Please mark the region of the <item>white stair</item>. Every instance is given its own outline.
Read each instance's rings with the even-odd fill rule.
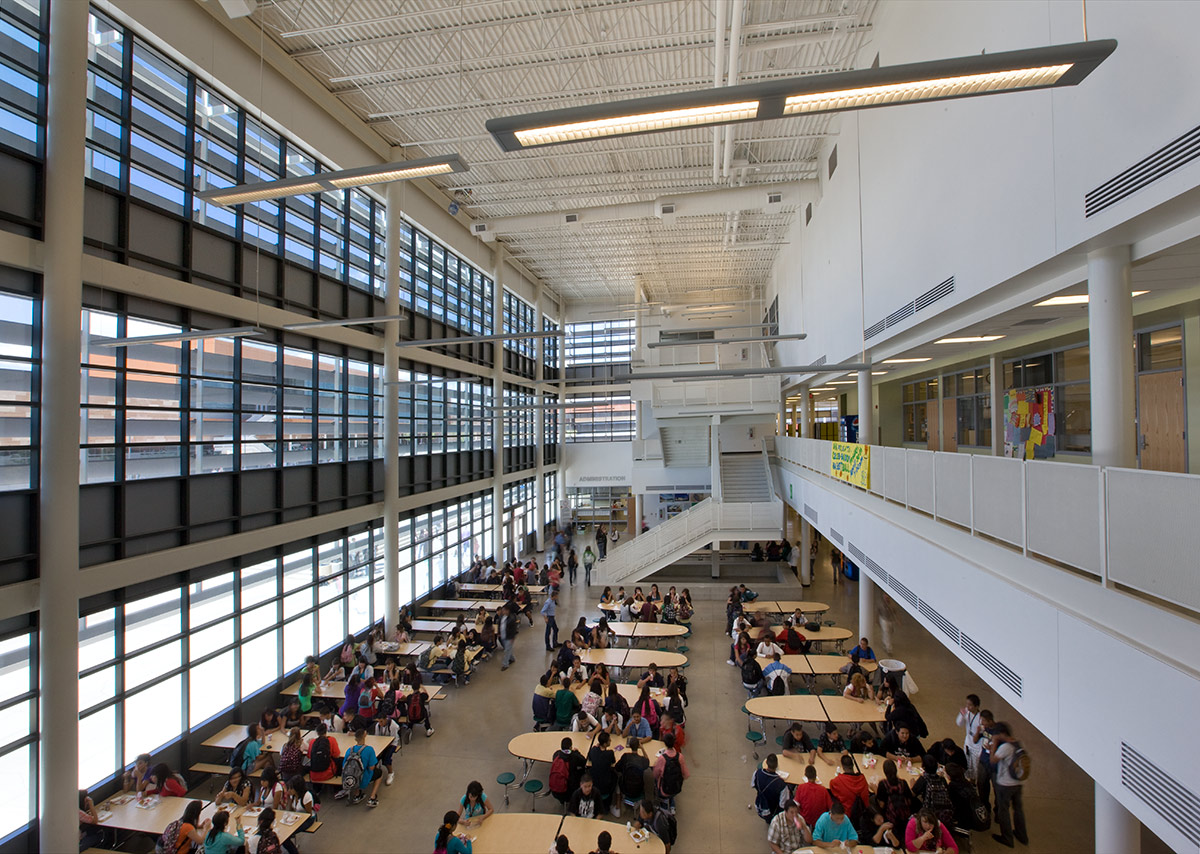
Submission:
[[[760,503],[774,500],[774,490],[771,473],[765,458],[760,451],[750,453],[721,453],[720,460],[721,501],[725,503]]]
[[[664,467],[707,467],[711,465],[710,448],[710,427],[709,423],[683,422],[673,424],[665,418],[659,425]]]

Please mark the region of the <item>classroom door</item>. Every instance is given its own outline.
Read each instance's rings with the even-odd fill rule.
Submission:
[[[1137,397],[1139,467],[1143,469],[1170,472],[1187,472],[1185,433],[1185,402],[1182,370],[1141,374],[1138,378]]]

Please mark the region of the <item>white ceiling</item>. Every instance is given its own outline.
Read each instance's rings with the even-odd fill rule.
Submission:
[[[816,157],[834,118],[824,115],[731,126],[734,141],[729,172],[714,177],[713,129],[693,129],[504,154],[483,127],[491,117],[712,87],[717,43],[726,43],[727,31],[716,32],[718,0],[277,0],[260,5],[252,20],[391,144],[405,145],[413,157],[459,151],[471,166],[470,172],[434,179],[472,218],[484,220],[590,209],[739,186],[778,184],[814,177]],[[747,296],[760,296],[797,206],[784,204],[780,210],[681,217],[668,224],[654,217],[594,222],[585,217],[575,230],[550,224],[500,235],[510,252],[567,301],[612,302],[632,300],[637,280],[650,300],[677,297],[696,289],[735,286]],[[728,0],[725,9],[742,8],[737,83],[851,69],[870,35],[876,0]]]

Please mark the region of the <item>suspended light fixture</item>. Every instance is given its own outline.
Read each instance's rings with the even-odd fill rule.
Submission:
[[[725,344],[762,343],[786,340],[801,340],[807,337],[806,333],[793,333],[787,334],[727,339],[719,339],[681,340],[652,342],[645,345],[651,349],[667,347],[692,346],[699,344]]]
[[[449,346],[467,344],[498,342],[510,340],[521,340],[543,338],[565,338],[565,330],[541,331],[518,332],[499,334],[416,340],[401,340],[396,342],[397,346],[411,347]]]
[[[215,338],[239,338],[259,334],[266,334],[268,330],[255,326],[236,327],[157,335],[129,337],[90,342],[91,347],[124,347],[140,344],[155,344],[168,343]]]
[[[229,206],[285,197],[380,184],[450,173],[467,171],[470,167],[455,153],[444,156],[386,163],[265,182],[259,182],[209,190],[196,194],[197,198],[210,203]]]
[[[330,320],[308,321],[282,325],[284,330],[299,330],[328,327],[336,327],[373,324],[374,323],[383,323],[391,321],[402,321],[407,319],[407,314],[397,314],[393,315],[383,315],[368,317],[349,318],[338,320]]]
[[[795,78],[776,80],[561,109],[487,120],[486,127],[504,151],[516,151],[542,146],[694,127],[710,126],[927,101],[961,98],[1003,92],[1077,85],[1114,51],[1117,41],[1109,39]]]

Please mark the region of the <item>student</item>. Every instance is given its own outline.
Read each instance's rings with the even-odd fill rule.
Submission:
[[[1008,847],[1013,847],[1013,837],[1023,845],[1029,845],[1023,806],[1023,782],[1012,773],[1018,742],[1012,735],[1011,727],[1005,722],[997,722],[992,740],[992,764],[995,769],[996,819],[1000,826],[1000,834],[993,834],[993,839]]]
[[[123,778],[122,792],[128,792],[143,791],[149,781],[150,772],[152,767],[150,754],[144,753],[137,756],[134,767],[125,771]]]
[[[658,795],[661,802],[674,814],[676,796],[681,792],[684,782],[690,775],[683,755],[676,747],[674,737],[669,734],[663,737],[664,749],[660,750],[654,765],[654,776]]]
[[[374,674],[374,669],[372,664],[368,662],[362,654],[358,653],[356,657],[356,662],[350,672],[351,679],[356,677],[363,681],[373,678]]]
[[[209,819],[200,820],[200,816],[205,804],[199,800],[192,800],[186,805],[182,817],[168,824],[160,836],[154,850],[168,854],[183,854],[204,843],[207,830],[212,825]]]
[[[151,772],[149,782],[143,791],[145,795],[150,796],[156,795],[174,797],[185,797],[187,793],[186,788],[176,777],[165,763],[158,763]]]
[[[644,797],[645,791],[645,773],[650,766],[645,750],[638,738],[632,737],[627,740],[626,748],[615,767],[615,773],[619,783],[621,796],[628,801],[637,801]],[[614,798],[614,807],[619,805]]]
[[[869,700],[874,701],[875,697],[873,691],[862,673],[853,673],[843,691],[843,696],[854,700],[860,703],[863,703]]]
[[[808,824],[815,827],[818,820],[831,806],[831,797],[828,790],[818,781],[815,767],[811,763],[805,767],[805,780],[795,787],[793,798],[800,806],[801,813]]]
[[[945,767],[955,764],[965,769],[968,761],[966,753],[951,737],[935,743],[929,750],[928,754],[933,756],[938,765]]]
[[[572,720],[571,724],[570,731],[574,733],[594,734],[599,731],[599,724],[596,718],[580,709]]]
[[[769,824],[791,802],[789,789],[786,783],[778,773],[778,757],[773,752],[767,756],[762,766],[756,768],[751,779],[751,784],[756,794],[754,806],[759,817]],[[786,854],[790,854],[791,848]]]
[[[672,688],[676,688],[684,706],[688,705],[687,688],[687,678],[681,674],[680,670],[676,665],[670,668],[667,683],[667,689],[668,697],[670,697]],[[676,719],[682,721],[682,717]]]
[[[900,848],[904,845],[891,822],[886,821],[884,814],[871,805],[869,805],[862,810],[857,828],[860,839],[879,847]]]
[[[759,596],[758,593],[747,588],[745,584],[740,584],[738,589],[741,600],[743,603],[755,601]]]
[[[931,810],[923,808],[909,820],[906,828],[904,850],[908,852],[935,851],[941,854],[957,853],[959,849],[950,831]]]
[[[339,710],[339,714],[344,718],[351,712],[357,712],[359,705],[359,698],[363,689],[361,677],[357,674],[352,674],[344,689],[344,701]]]
[[[359,790],[351,800],[351,805],[359,804],[366,798],[371,809],[378,806],[377,793],[383,777],[383,770],[373,748],[366,744],[366,729],[358,729],[355,733],[355,745],[347,750],[342,767],[353,756],[358,756],[362,762],[363,770],[359,785]],[[349,792],[344,788],[335,795],[335,799],[343,799]]]
[[[602,710],[603,702],[603,693],[604,689],[603,684],[599,679],[592,679],[588,691],[583,698],[581,702],[581,710],[590,716],[597,717]]]
[[[545,645],[546,651],[552,651],[558,646],[558,626],[556,621],[557,605],[557,589],[551,589],[540,611],[545,621]]]
[[[249,801],[251,792],[249,780],[239,767],[231,770],[228,778],[221,791],[215,798],[215,802],[218,806],[224,803],[229,803],[239,807],[245,807]]]
[[[585,772],[581,777],[579,786],[572,795],[569,803],[568,810],[571,814],[583,818],[592,819],[597,818],[602,814],[603,810],[602,802],[599,794],[595,788],[593,779],[590,773]]]
[[[665,685],[663,676],[658,670],[656,663],[649,663],[647,671],[642,674],[638,681],[639,690],[645,686],[662,689]]]
[[[681,750],[685,747],[686,737],[683,726],[675,721],[673,717],[668,713],[664,712],[660,720],[659,733],[659,737],[665,741],[667,734],[673,736],[676,748]]]
[[[664,843],[665,854],[670,854],[675,839],[674,818],[662,804],[656,809],[651,801],[643,799],[637,806],[632,824],[635,829],[647,829]]]
[[[245,842],[245,832],[240,822],[237,823],[236,835],[225,832],[230,819],[230,812],[216,811],[211,819],[211,825],[203,841],[205,854],[231,854],[244,846]]]
[[[820,816],[813,829],[813,846],[821,848],[837,848],[844,842],[857,841],[858,837],[857,832],[852,823],[846,815],[845,810],[839,801],[833,801],[828,811]]]
[[[854,815],[856,808],[855,801],[860,801],[862,809],[870,804],[870,789],[865,777],[856,768],[853,757],[847,752],[840,757],[841,773],[835,775],[831,781],[829,786],[832,797],[838,800]]]
[[[656,701],[651,697],[649,685],[643,684],[641,687],[639,697],[632,707],[632,711],[639,713],[649,726],[653,734],[658,732],[659,725],[659,707]]]
[[[919,761],[925,752],[918,739],[913,735],[906,724],[885,736],[882,742],[881,750],[888,758],[898,762],[903,761],[911,762],[914,760]]]
[[[341,661],[339,657],[334,657],[331,661],[330,668],[321,679],[321,683],[325,685],[333,681],[344,681],[346,678],[346,665]]]
[[[465,833],[454,833],[457,823],[458,815],[454,810],[446,812],[435,836],[435,845],[434,854],[472,854],[472,843],[470,837]]]
[[[572,719],[580,708],[580,703],[578,699],[570,689],[570,678],[564,675],[560,681],[554,700],[556,718],[555,722],[559,729],[567,729],[571,724]]]
[[[307,715],[312,711],[313,703],[313,698],[315,691],[315,684],[319,679],[319,669],[316,677],[312,673],[306,672],[302,678],[296,703],[299,711],[301,715]]]
[[[274,708],[265,708],[260,718],[260,725],[264,740],[273,733],[284,730],[283,722],[279,713]]]
[[[798,761],[807,761],[810,765],[816,760],[816,749],[811,740],[804,731],[802,725],[798,722],[793,722],[783,736],[782,753],[784,757]]]
[[[581,616],[576,626],[572,631],[571,640],[576,649],[580,650],[589,648],[590,644],[591,631],[587,624],[587,620],[585,616]]]
[[[79,790],[79,837],[80,851],[95,847],[109,847],[108,842],[109,833],[107,828],[100,827],[100,817],[93,801],[85,790]]]
[[[256,805],[263,807],[269,806],[278,810],[283,808],[286,801],[286,786],[279,778],[275,769],[271,767],[263,770],[260,780],[259,787],[254,799]]]
[[[573,655],[571,663],[567,669],[565,674],[570,681],[572,685],[579,685],[588,683],[589,680],[586,668],[585,668],[579,655]]]
[[[595,555],[590,545],[585,547],[582,560],[585,576],[585,585],[590,586],[591,573],[595,562]]]
[[[596,737],[595,743],[589,751],[587,757],[591,770],[591,776],[600,800],[601,809],[612,809],[617,781],[615,773],[616,760],[614,751],[610,748],[611,738],[608,732],[600,731]],[[619,809],[615,815],[619,815]]]
[[[619,711],[602,707],[599,711],[597,718],[597,722],[598,729],[611,735],[620,735],[622,731],[624,722],[623,718]]]
[[[832,722],[827,722],[817,744],[817,754],[827,765],[835,766],[840,762],[840,758],[848,753],[848,746],[844,738],[840,735],[836,724]]]
[[[600,602],[601,605],[610,604],[614,601],[613,594],[611,586],[605,586],[601,595]],[[590,546],[585,552],[585,567],[586,563],[587,552],[590,551]]]
[[[758,645],[756,652],[756,657],[770,659],[774,656],[783,654],[782,648],[776,643],[772,634],[768,631]]]
[[[458,810],[458,822],[466,827],[479,826],[494,813],[494,808],[489,802],[480,782],[472,781],[468,785],[464,794],[460,800],[460,806]]]
[[[858,644],[847,653],[852,659],[856,656],[861,661],[875,661],[877,660],[875,651],[871,648],[867,637],[861,637]]]
[[[328,735],[327,725],[321,721],[317,726],[316,735],[309,744],[308,749],[310,779],[314,785],[315,792],[320,793],[320,784],[340,774],[340,750],[337,740]]]
[[[355,665],[356,659],[355,655],[356,643],[352,634],[348,634],[339,655],[339,661],[346,669],[351,668]]]
[[[602,831],[598,834],[597,841],[597,848],[590,854],[612,854],[612,839],[611,834],[607,831]]]
[[[773,854],[789,854],[798,848],[812,843],[812,831],[800,813],[799,805],[791,800],[786,800],[783,811],[776,814],[770,821],[767,840]]]
[[[467,644],[465,640],[459,640],[457,646],[455,654],[451,663],[451,669],[454,673],[456,678],[460,680],[463,685],[469,685],[471,668],[468,658]]]
[[[314,796],[309,790],[302,775],[296,775],[287,781],[286,790],[286,809],[292,812],[299,813],[308,817],[298,826],[290,837],[282,843],[283,848],[290,854],[298,854],[298,849],[295,841],[295,834],[302,832],[312,826],[316,819],[316,804]]]
[[[875,795],[877,805],[883,813],[885,820],[899,833],[899,828],[905,828],[912,813],[912,794],[907,782],[898,777],[896,761],[887,758],[883,764],[884,779],[878,782]]]
[[[255,837],[257,843],[254,854],[279,854],[286,849],[293,853],[296,849],[295,843],[289,838],[292,848],[286,848],[286,843],[281,843],[273,827],[275,816],[274,809],[267,807],[258,816]]]
[[[874,753],[877,749],[877,740],[874,734],[865,729],[861,729],[851,738],[851,752],[857,754],[869,754]]]
[[[762,670],[766,691],[769,695],[784,695],[789,693],[789,680],[793,671],[781,661],[781,654],[776,651],[770,656],[772,661]],[[762,646],[760,643],[760,651]]]
[[[567,560],[568,579],[571,585],[575,585],[578,569],[579,561],[574,548],[569,553]]]
[[[560,744],[560,750],[556,751],[552,759],[548,782],[548,787],[552,795],[565,807],[578,786],[586,765],[586,758],[572,746],[572,739],[565,735]]]
[[[954,822],[954,808],[945,779],[939,773],[937,760],[929,753],[922,757],[922,772],[912,785],[912,791],[915,801],[928,810],[939,820],[952,826]]]
[[[288,740],[281,749],[279,763],[279,772],[282,779],[289,779],[294,775],[303,773],[303,763],[305,752],[301,737],[301,730],[297,727],[293,727],[288,734]]]
[[[963,748],[967,759],[965,769],[967,780],[975,780],[979,756],[982,746],[980,738],[980,699],[977,694],[967,694],[965,705],[959,710],[956,720],[956,725],[964,728]]]

